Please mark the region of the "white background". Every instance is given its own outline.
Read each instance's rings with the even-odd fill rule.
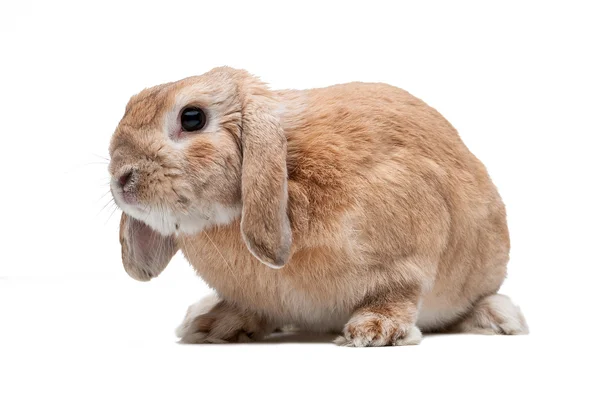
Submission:
[[[255,396],[510,396],[539,395],[543,393],[596,396],[598,343],[599,207],[600,61],[600,15],[591,2],[499,2],[389,3],[370,1],[361,4],[314,2],[277,3],[179,2],[2,2],[0,9],[0,164],[2,169],[0,235],[0,396]],[[189,305],[209,292],[179,254],[159,278],[147,284],[131,281],[121,267],[117,233],[119,214],[108,202],[107,145],[130,96],[146,87],[200,73],[220,64],[245,68],[277,88],[308,88],[357,80],[386,82],[406,89],[438,109],[458,130],[469,148],[486,164],[507,205],[513,245],[509,276],[502,290],[521,305],[532,330],[527,337],[428,336],[420,346],[371,349],[340,348],[327,343],[329,337],[302,337],[314,343],[290,342],[221,346],[185,346],[177,344],[173,331]]]

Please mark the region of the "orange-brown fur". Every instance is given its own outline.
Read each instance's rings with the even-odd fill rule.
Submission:
[[[220,67],[204,75],[150,89],[133,98],[111,144],[111,172],[114,177],[121,168],[151,162],[146,187],[138,187],[140,200],[148,205],[176,209],[184,215],[195,202],[216,201],[233,209],[241,205],[241,216],[220,225],[211,225],[192,234],[174,232],[179,247],[198,273],[217,292],[225,307],[251,314],[275,328],[290,323],[312,330],[343,330],[348,339],[381,330],[363,342],[367,345],[392,344],[416,323],[426,331],[449,328],[476,309],[479,301],[496,293],[504,280],[510,247],[504,206],[482,163],[467,149],[452,126],[435,110],[403,90],[384,84],[353,83],[302,91],[270,91],[248,73]],[[203,90],[198,103],[208,107],[217,102],[219,146],[207,134],[189,137],[186,149],[175,150],[164,137],[164,119],[183,91],[192,87]],[[381,338],[383,321],[394,325],[386,338]],[[277,270],[266,267],[262,262],[280,265],[285,262],[285,267]],[[291,244],[286,234],[291,228]]]

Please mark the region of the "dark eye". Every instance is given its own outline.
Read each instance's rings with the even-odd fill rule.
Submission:
[[[206,124],[206,116],[203,110],[199,108],[195,107],[188,107],[183,110],[181,117],[181,125],[184,131],[191,132],[197,131],[202,129]]]

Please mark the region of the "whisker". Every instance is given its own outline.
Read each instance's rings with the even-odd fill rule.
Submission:
[[[104,160],[106,160],[108,163],[110,160],[110,159],[106,157],[93,153],[92,154],[92,155]]]
[[[101,165],[105,167],[107,167],[109,163],[107,161],[106,163],[100,162],[87,162],[89,163],[73,164],[64,169],[64,173],[70,174],[73,173],[77,173],[81,171],[83,169],[90,166],[96,166]]]
[[[106,209],[109,204],[113,204],[116,205],[113,198],[111,197],[109,201],[100,209],[96,216],[98,216]]]
[[[204,234],[208,239],[214,247],[227,266],[227,268],[230,272],[235,281],[238,285],[239,286],[241,286],[239,281],[233,271],[233,267],[230,264],[225,258],[217,246],[212,239],[205,230],[203,230]]]
[[[106,197],[107,194],[111,193],[110,189],[100,197],[96,202],[96,203],[101,200],[105,197]]]
[[[114,208],[110,214],[104,225],[106,225],[110,220],[115,213],[118,208],[119,207],[115,205],[117,204],[115,204]]]
[[[188,247],[186,243],[186,239],[187,238],[183,237],[179,241],[183,244],[184,252],[191,252]],[[189,255],[186,256],[184,253],[184,256],[190,265],[191,265],[191,256]],[[193,266],[192,264],[192,268],[193,268],[195,273],[197,274],[197,270]],[[195,255],[197,256],[197,250],[194,250]],[[193,242],[192,244],[192,249],[193,247]]]

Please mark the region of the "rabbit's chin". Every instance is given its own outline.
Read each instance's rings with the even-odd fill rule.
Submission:
[[[161,234],[165,236],[184,234],[187,235],[193,235],[213,226],[230,224],[241,216],[241,206],[225,206],[219,203],[213,203],[200,209],[188,210],[185,214],[162,208],[155,208],[145,209],[142,207],[125,204],[119,204],[123,211],[130,216],[143,222],[151,228]]]

